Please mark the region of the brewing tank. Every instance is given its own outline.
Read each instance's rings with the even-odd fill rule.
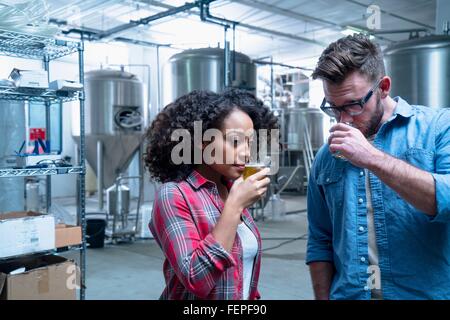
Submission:
[[[209,90],[215,92],[219,92],[223,91],[225,87],[224,66],[224,50],[219,48],[202,48],[200,49],[190,49],[174,55],[170,58],[164,69],[164,105],[168,104],[180,96],[195,90]],[[238,52],[230,51],[229,76],[230,86],[246,89],[256,93],[256,66],[248,56]],[[235,62],[233,67],[233,56]]]
[[[143,89],[143,84],[135,75],[121,70],[105,69],[91,71],[86,73],[85,80],[86,106],[86,135],[95,134],[115,135],[121,133],[133,133],[141,131],[144,112]]]
[[[116,217],[120,223],[122,229],[126,228],[128,224],[128,216],[130,212],[130,189],[126,185],[120,184],[115,184],[106,190],[107,197],[107,201],[108,214],[113,217]]]
[[[113,184],[117,176],[127,168],[140,146],[144,130],[147,125],[143,91],[143,84],[136,75],[123,70],[107,69],[88,71],[85,75],[85,91],[86,99],[85,108],[86,158],[95,173],[99,176],[98,157],[102,158],[100,168],[101,172],[100,176],[104,186],[108,187]],[[72,125],[74,138],[79,144],[79,126],[76,116]],[[101,151],[99,156],[99,147]]]
[[[408,103],[434,107],[450,107],[450,36],[444,35],[433,35],[401,42],[395,44],[385,49],[384,54],[387,75],[392,78],[392,83],[391,96],[400,96],[405,99]]]
[[[308,129],[311,142],[312,149],[317,150],[324,144],[324,115],[319,109],[313,108],[291,108],[286,111],[287,122],[286,127],[287,132],[286,134],[287,138],[288,150],[295,151],[300,151],[305,149],[305,130]]]

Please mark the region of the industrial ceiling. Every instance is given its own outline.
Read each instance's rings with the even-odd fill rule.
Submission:
[[[374,36],[382,46],[408,38],[411,32],[393,33],[399,30],[407,30],[422,34],[435,32],[436,0],[382,0],[376,1],[360,0],[217,0],[209,2],[210,15],[235,22],[235,41],[236,49],[254,58],[272,56],[275,61],[311,68],[326,44],[343,36],[349,29],[362,30],[373,29],[368,23],[373,23],[373,4],[380,13]],[[79,29],[104,32],[140,19],[176,9],[186,4],[185,0],[154,1],[150,0],[135,1],[131,0],[72,0],[68,1],[48,0],[50,17],[54,23],[59,23],[64,30]],[[169,44],[176,48],[191,48],[213,46],[224,41],[224,28],[217,24],[201,22],[199,6],[168,15],[163,18],[128,28],[103,38],[99,41],[110,41],[117,38],[142,41],[144,43]],[[229,27],[226,38],[233,42],[233,29]]]

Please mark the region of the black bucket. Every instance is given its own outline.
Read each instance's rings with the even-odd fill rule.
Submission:
[[[86,220],[86,239],[88,246],[88,248],[103,248],[104,246],[105,234],[106,224],[106,220],[104,219],[93,219],[91,218]]]

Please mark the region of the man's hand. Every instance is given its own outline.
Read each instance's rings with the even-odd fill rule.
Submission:
[[[343,123],[339,123],[330,128],[330,136],[328,140],[329,148],[332,153],[338,152],[350,162],[354,165],[361,168],[369,168],[373,162],[382,159],[385,155],[383,152],[377,149],[369,143],[362,133],[356,128],[350,126]]]
[[[408,163],[391,156],[377,149],[371,145],[359,130],[343,123],[339,123],[331,128],[331,134],[328,142],[332,153],[337,151],[355,166],[362,168],[366,168],[375,174],[384,183],[398,193],[398,195],[419,210],[433,217],[436,213],[436,203],[435,184],[434,179],[430,173],[422,170],[413,166]]]

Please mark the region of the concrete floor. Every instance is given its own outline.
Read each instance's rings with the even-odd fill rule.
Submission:
[[[132,243],[123,243],[115,245],[107,243],[103,249],[87,249],[86,294],[86,299],[131,299],[135,300],[158,299],[164,287],[164,280],[162,272],[163,254],[153,239],[140,239]],[[256,221],[263,238],[263,253],[259,289],[263,299],[312,299],[313,295],[307,266],[305,265],[306,239],[304,238],[285,243],[288,240],[272,238],[297,238],[306,235],[307,229],[306,213],[288,214],[282,221],[272,221],[268,219]],[[287,211],[300,210],[306,208],[306,200],[304,196],[283,196]],[[76,257],[73,252],[66,255]],[[66,203],[65,208],[70,209],[70,205]],[[272,248],[284,243],[281,247]],[[92,206],[88,201],[87,207]],[[64,205],[64,200],[59,204]]]

